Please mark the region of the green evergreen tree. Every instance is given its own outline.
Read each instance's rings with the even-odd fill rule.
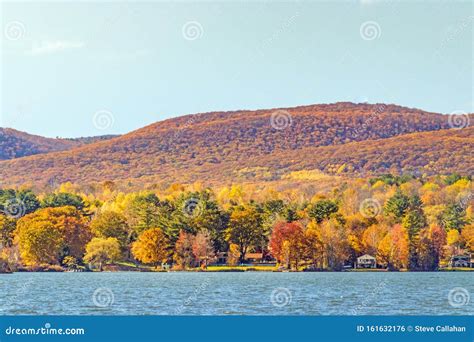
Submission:
[[[409,240],[409,263],[408,268],[411,270],[416,270],[420,268],[419,259],[418,247],[420,242],[419,237],[420,230],[426,226],[427,222],[426,217],[423,211],[422,202],[418,196],[414,196],[408,199],[409,207],[408,211],[402,220],[402,224],[406,230],[407,229]]]
[[[386,202],[384,210],[385,214],[394,218],[395,222],[400,223],[405,215],[410,206],[410,198],[404,194],[398,189],[397,189],[396,193]]]
[[[466,216],[466,211],[464,207],[459,204],[455,203],[447,206],[445,210],[443,211],[440,224],[446,230],[457,229],[455,230],[461,231],[462,227],[464,227],[468,222]]]
[[[332,214],[337,212],[338,210],[338,205],[334,202],[330,200],[320,200],[310,206],[308,214],[309,216],[310,217],[315,219],[317,223],[321,223],[323,220],[328,219],[331,215]]]

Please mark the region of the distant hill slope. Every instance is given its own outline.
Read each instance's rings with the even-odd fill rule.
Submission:
[[[220,112],[190,115],[162,121],[113,139],[78,147],[72,150],[28,157],[0,162],[0,177],[13,184],[29,183],[44,184],[52,179],[56,182],[70,181],[84,183],[108,180],[134,180],[138,182],[190,182],[198,180],[219,183],[256,178],[267,180],[278,179],[291,171],[319,169],[327,172],[368,173],[381,173],[396,167],[400,171],[416,168],[429,173],[445,173],[455,171],[474,173],[473,149],[474,145],[473,128],[449,129],[448,116],[393,105],[337,103],[328,105],[316,105],[291,108],[250,111]]]
[[[79,144],[71,140],[56,139],[43,137],[34,135],[8,128],[0,128],[0,160],[11,159],[26,156],[43,153],[66,150],[74,147]]]
[[[79,146],[87,144],[91,144],[96,142],[108,140],[120,136],[118,135],[100,135],[98,136],[81,137],[75,138],[62,138],[62,140],[65,140],[72,141],[78,144]]]
[[[91,137],[68,139],[60,139],[48,138],[30,134],[9,128],[0,128],[0,160],[4,160],[18,158],[26,156],[51,152],[68,150],[72,148],[98,141],[110,139],[115,136],[109,135]]]

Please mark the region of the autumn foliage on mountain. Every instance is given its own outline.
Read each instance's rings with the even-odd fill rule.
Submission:
[[[66,150],[78,145],[73,141],[58,139],[47,138],[30,134],[7,128],[0,128],[0,160],[10,159],[42,153]]]
[[[68,150],[86,144],[93,143],[98,141],[110,139],[114,135],[108,135],[92,137],[87,137],[70,139],[52,138],[48,138],[30,134],[9,128],[0,128],[0,160],[4,160],[45,153]]]
[[[75,141],[73,147],[69,140],[34,137],[6,130],[1,153],[11,159],[0,161],[0,263],[8,264],[11,269],[101,269],[125,263],[153,267],[166,263],[176,269],[205,268],[225,255],[229,267],[248,262],[253,252],[278,263],[279,267],[296,270],[341,270],[354,264],[359,256],[368,254],[376,257],[378,266],[390,270],[435,270],[449,265],[453,257],[474,253],[473,180],[474,158],[474,117],[465,115],[463,127],[453,128],[453,117],[393,105],[338,103],[291,108],[188,115],[159,122],[122,136]],[[36,155],[15,158],[27,152],[29,147]]]
[[[274,181],[311,178],[316,173],[347,175],[362,175],[392,172],[396,173],[447,174],[453,172],[472,174],[474,170],[474,127],[467,125],[462,129],[451,129],[448,116],[394,105],[338,103],[336,104],[303,106],[292,108],[228,112],[217,112],[184,116],[159,122],[119,137],[74,148],[67,151],[43,154],[0,162],[0,178],[10,185],[31,184],[35,185],[56,184],[68,181],[75,183],[88,184],[110,180],[141,185],[204,182],[211,184],[223,184],[231,182]],[[474,122],[474,116],[465,116],[468,121]]]

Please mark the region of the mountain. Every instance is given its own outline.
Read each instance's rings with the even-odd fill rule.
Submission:
[[[11,159],[35,154],[66,150],[79,145],[73,141],[71,141],[60,139],[47,138],[19,131],[9,128],[0,128],[0,160]]]
[[[108,135],[93,137],[84,137],[71,139],[49,138],[39,136],[30,134],[9,128],[0,128],[0,160],[4,160],[17,158],[32,155],[66,150],[86,144],[109,139],[116,136]]]
[[[86,183],[101,182],[106,180],[129,181],[142,184],[203,181],[210,183],[226,183],[240,181],[264,181],[286,179],[300,171],[351,174],[375,174],[395,170],[399,172],[448,173],[455,171],[472,174],[474,170],[474,128],[451,129],[448,116],[394,105],[374,104],[337,103],[289,108],[249,111],[217,112],[189,115],[158,122],[122,136],[74,148],[68,151],[42,154],[0,162],[0,178],[11,184],[31,183],[41,185],[52,181]],[[474,122],[474,116],[470,114],[466,121]]]

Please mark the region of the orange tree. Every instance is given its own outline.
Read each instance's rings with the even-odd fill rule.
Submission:
[[[303,259],[305,250],[305,235],[302,227],[298,222],[285,223],[287,222],[282,222],[276,224],[273,230],[270,241],[270,249],[274,257],[280,262],[286,262],[288,269],[293,264],[297,270],[300,261]]]
[[[169,245],[168,240],[162,230],[158,228],[150,228],[152,229],[145,230],[132,245],[132,253],[135,258],[141,262],[147,264],[154,264],[156,265],[161,262],[166,262],[168,255],[168,249]]]

